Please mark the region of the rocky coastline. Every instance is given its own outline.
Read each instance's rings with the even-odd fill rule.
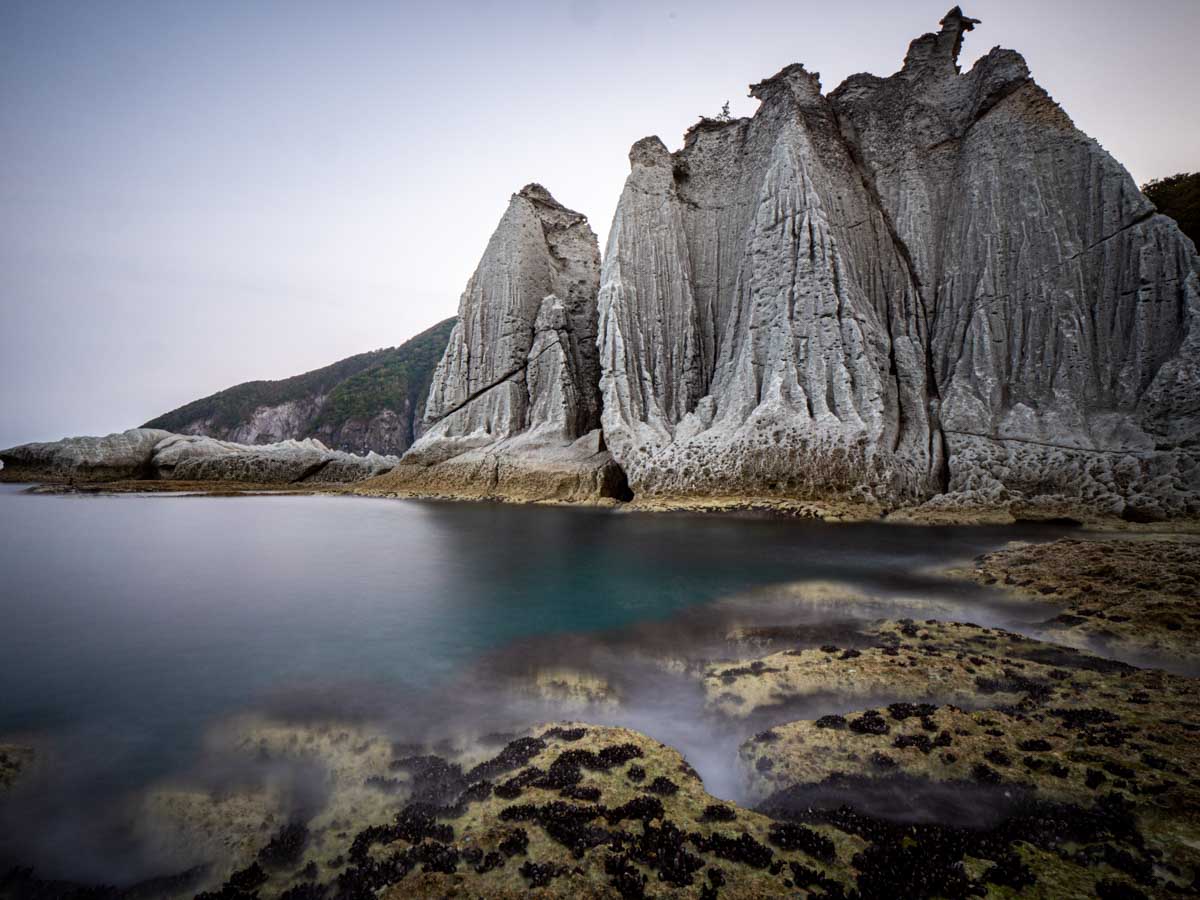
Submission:
[[[244,485],[248,489],[270,486],[316,486],[341,484],[376,476],[395,467],[400,459],[369,453],[363,456],[331,450],[315,438],[260,445],[239,444],[203,436],[175,434],[158,429],[140,428],[106,436],[69,438],[58,442],[28,444],[0,451],[0,481],[107,486],[120,491],[129,483],[160,485],[213,484],[215,490],[226,490],[231,485]]]

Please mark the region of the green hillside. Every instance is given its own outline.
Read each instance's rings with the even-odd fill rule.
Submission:
[[[400,346],[359,354],[313,371],[282,380],[246,382],[192,402],[150,420],[143,426],[185,433],[198,433],[229,440],[245,440],[257,410],[295,404],[298,421],[283,431],[254,435],[249,442],[264,443],[274,440],[314,436],[341,450],[398,453],[412,443],[414,424],[422,414],[434,370],[445,349],[455,318],[448,319],[421,333]],[[388,412],[401,420],[398,427]]]

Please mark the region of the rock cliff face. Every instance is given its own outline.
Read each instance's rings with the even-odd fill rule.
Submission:
[[[620,496],[624,487],[621,473],[604,447],[599,430],[599,368],[596,339],[596,299],[599,277],[598,243],[585,217],[562,206],[540,185],[528,185],[513,197],[461,299],[458,320],[434,377],[425,411],[425,431],[392,473],[361,488],[367,492],[466,497],[581,501]]]
[[[602,265],[588,221],[533,184],[514,195],[460,301],[459,317],[431,376],[420,425],[417,369],[403,369],[403,404],[348,400],[387,394],[374,364],[348,372],[338,386],[260,397],[262,384],[224,405],[199,401],[151,424],[212,432],[221,414],[237,422],[230,434],[252,442],[311,432],[322,422],[339,422],[340,445],[410,447],[398,467],[358,488],[367,493],[589,502],[635,494],[651,503],[788,501],[862,504],[874,510],[919,506],[934,515],[974,507],[1080,507],[1135,519],[1200,515],[1200,257],[1173,220],[1158,214],[1125,171],[1036,85],[1019,53],[995,48],[964,74],[957,63],[965,34],[979,24],[954,7],[935,31],[912,41],[901,70],[888,78],[862,74],[824,95],[817,76],[794,64],[750,89],[762,103],[752,119],[699,121],[674,154],[655,136],[636,142]],[[21,450],[73,469],[205,471],[210,452],[222,460],[242,452],[193,447],[173,465],[161,433],[110,437],[107,457],[85,438],[58,450]],[[321,469],[353,478],[364,466],[350,458]]]
[[[763,103],[752,119],[697,124],[674,155],[653,137],[634,144],[629,177],[610,234],[598,295],[604,435],[637,495],[839,497],[902,505],[949,491],[950,502],[991,503],[1053,494],[1120,513],[1127,504],[1168,514],[1200,513],[1200,325],[1200,265],[1192,244],[1140,194],[1127,173],[1034,83],[1020,55],[996,48],[963,75],[956,64],[964,33],[978,23],[954,8],[937,31],[913,41],[902,70],[888,79],[859,74],[825,97],[815,76],[794,65],[750,89]]]
[[[191,403],[151,420],[144,426],[184,434],[203,435],[231,442],[257,445],[316,438],[329,447],[351,453],[402,454],[420,433],[423,412],[434,368],[445,349],[454,320],[448,318],[397,347],[360,354],[308,373],[277,381],[259,381],[243,383]]]
[[[763,104],[754,119],[723,123],[703,122],[688,133],[683,150],[672,157],[655,137],[634,144],[631,172],[610,235],[599,298],[605,435],[637,493],[819,496],[858,494],[864,499],[914,500],[936,489],[943,462],[925,357],[927,322],[913,275],[838,130],[837,121],[814,76],[794,65],[751,89]]]
[[[77,437],[51,443],[28,444],[0,452],[0,478],[10,481],[35,480],[101,481],[130,480],[216,481],[260,484],[301,483],[312,484],[354,482],[391,470],[399,461],[397,457],[369,453],[363,457],[331,450],[316,439],[259,445],[237,444],[203,436],[173,434],[159,429],[138,428],[104,437]]]

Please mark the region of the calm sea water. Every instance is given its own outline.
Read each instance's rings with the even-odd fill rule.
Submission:
[[[109,497],[30,495],[13,485],[0,485],[0,736],[36,745],[59,766],[57,797],[45,796],[27,832],[59,828],[59,818],[187,765],[209,725],[237,712],[264,707],[320,710],[329,715],[386,715],[391,705],[425,729],[503,705],[503,699],[465,697],[464,672],[519,660],[574,663],[589,641],[607,642],[609,662],[629,652],[631,635],[652,634],[659,643],[690,639],[689,626],[716,600],[798,581],[837,581],[879,597],[932,595],[974,621],[1003,619],[1001,605],[974,588],[921,574],[929,568],[974,556],[1014,538],[1052,539],[1053,528],[914,528],[703,516],[647,515],[598,510],[409,502],[328,496],[193,497],[141,495]],[[648,686],[642,706],[605,714],[692,751],[711,789],[721,784],[702,728],[684,721],[666,686]],[[28,842],[0,839],[0,864],[32,851]],[[70,865],[48,850],[43,865]]]

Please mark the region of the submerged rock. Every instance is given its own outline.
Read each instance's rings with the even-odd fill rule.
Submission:
[[[12,786],[35,759],[35,754],[32,748],[22,745],[0,743],[0,792]]]
[[[390,475],[363,487],[364,492],[463,497],[501,497],[506,499],[584,501],[621,497],[625,491],[623,475],[613,463],[599,431],[599,369],[596,344],[596,294],[599,275],[599,247],[585,217],[560,205],[541,185],[530,184],[514,195],[460,301],[459,318],[433,380],[425,410],[425,432]]]

